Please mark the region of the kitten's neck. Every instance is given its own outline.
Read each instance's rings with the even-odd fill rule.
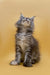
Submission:
[[[32,35],[32,32],[20,32],[22,31],[18,32],[17,30],[17,34],[24,35]]]
[[[32,36],[32,34],[23,32],[21,33],[17,33],[18,35],[23,36]]]
[[[31,35],[32,35],[33,32],[31,28],[30,29],[26,29],[22,28],[23,29],[19,28],[17,29],[17,33],[23,34],[26,35],[24,34]]]

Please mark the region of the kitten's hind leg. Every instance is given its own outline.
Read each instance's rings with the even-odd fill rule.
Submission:
[[[37,41],[36,44],[33,49],[32,58],[32,64],[38,63],[40,60],[40,55],[38,43]]]
[[[21,56],[20,47],[18,45],[16,49],[18,49],[16,51],[16,55],[15,60],[11,61],[10,64],[11,65],[19,65],[21,61]]]
[[[40,57],[39,56],[35,56],[34,60],[33,58],[32,60],[32,64],[38,63],[40,61]]]

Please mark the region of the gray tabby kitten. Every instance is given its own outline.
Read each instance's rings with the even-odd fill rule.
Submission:
[[[16,44],[15,48],[16,52],[15,60],[14,60],[9,64],[13,65],[17,65],[18,64],[19,65],[22,61],[23,63],[23,65],[27,67],[31,67],[33,63],[34,64],[38,62],[39,62],[40,58],[39,48],[38,43],[38,42],[32,35],[34,28],[34,17],[30,18],[24,17],[21,13],[20,19],[17,21],[16,26],[18,28],[15,38],[16,40]]]

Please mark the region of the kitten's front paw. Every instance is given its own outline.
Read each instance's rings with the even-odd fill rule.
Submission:
[[[17,65],[18,64],[16,60],[14,60],[10,62],[10,65]]]
[[[23,66],[28,67],[32,67],[32,63],[28,62],[30,63],[25,62],[24,61]]]

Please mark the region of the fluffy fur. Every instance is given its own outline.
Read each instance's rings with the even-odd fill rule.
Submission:
[[[34,64],[38,62],[39,62],[40,58],[39,48],[38,43],[38,42],[32,35],[32,34],[34,30],[34,16],[31,18],[24,17],[21,13],[20,19],[17,21],[16,26],[18,29],[15,37],[16,41],[16,46],[15,47],[16,53],[15,60],[14,60],[9,64],[14,65],[16,65],[21,63],[22,61],[23,63],[23,65],[27,67],[31,67],[33,63]]]

